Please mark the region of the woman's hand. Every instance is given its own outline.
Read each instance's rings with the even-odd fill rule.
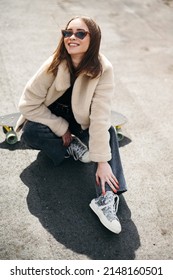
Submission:
[[[63,144],[65,147],[69,146],[69,145],[71,142],[73,138],[69,129],[68,129],[64,135],[62,136]]]
[[[105,183],[107,183],[109,185],[112,190],[112,191],[116,193],[119,188],[119,184],[117,179],[114,175],[112,171],[111,167],[108,162],[99,162],[98,165],[96,173],[96,182],[98,186],[101,186],[103,196],[106,192],[105,191]]]

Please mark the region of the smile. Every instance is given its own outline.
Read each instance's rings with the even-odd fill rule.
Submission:
[[[72,47],[76,47],[80,45],[76,43],[75,43],[69,43],[68,46]]]

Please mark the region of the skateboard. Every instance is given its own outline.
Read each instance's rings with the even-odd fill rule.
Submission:
[[[18,138],[16,132],[15,133],[14,128],[16,125],[17,121],[20,116],[20,113],[14,113],[8,115],[0,116],[0,127],[1,125],[4,133],[5,133],[6,137],[6,142],[11,145],[16,143],[18,140]],[[123,115],[120,113],[113,111],[111,113],[111,120],[112,124],[114,127],[117,134],[118,141],[122,141],[124,137],[123,133],[122,132],[122,126],[127,122],[127,118]]]
[[[5,134],[6,138],[6,142],[9,144],[15,144],[18,140],[18,138],[16,132],[15,133],[14,128],[16,125],[17,121],[21,114],[19,113],[13,113],[8,115],[0,116],[0,126],[2,126],[3,131]]]
[[[127,122],[127,118],[122,114],[118,112],[114,111],[111,111],[111,122],[112,124],[115,129],[117,136],[119,142],[123,140],[124,139],[124,135],[122,131],[122,126]]]

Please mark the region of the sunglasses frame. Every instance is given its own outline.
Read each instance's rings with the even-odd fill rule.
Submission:
[[[75,37],[81,40],[82,40],[88,35],[86,34],[90,34],[90,32],[83,30],[78,31],[74,32],[71,30],[61,30],[61,32],[64,38],[69,38],[73,35],[75,35]],[[82,33],[83,33],[84,37],[83,35],[82,38],[80,38],[82,37],[77,34]]]

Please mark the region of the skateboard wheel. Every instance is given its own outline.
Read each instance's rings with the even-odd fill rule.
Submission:
[[[119,142],[123,140],[124,139],[124,135],[122,133],[118,132],[117,135],[118,140]]]
[[[17,136],[15,132],[15,131],[12,130],[6,133],[6,142],[11,145],[16,143],[18,140]]]
[[[123,134],[120,126],[117,126],[115,127],[116,129],[117,138],[119,142],[123,140],[124,136]]]

